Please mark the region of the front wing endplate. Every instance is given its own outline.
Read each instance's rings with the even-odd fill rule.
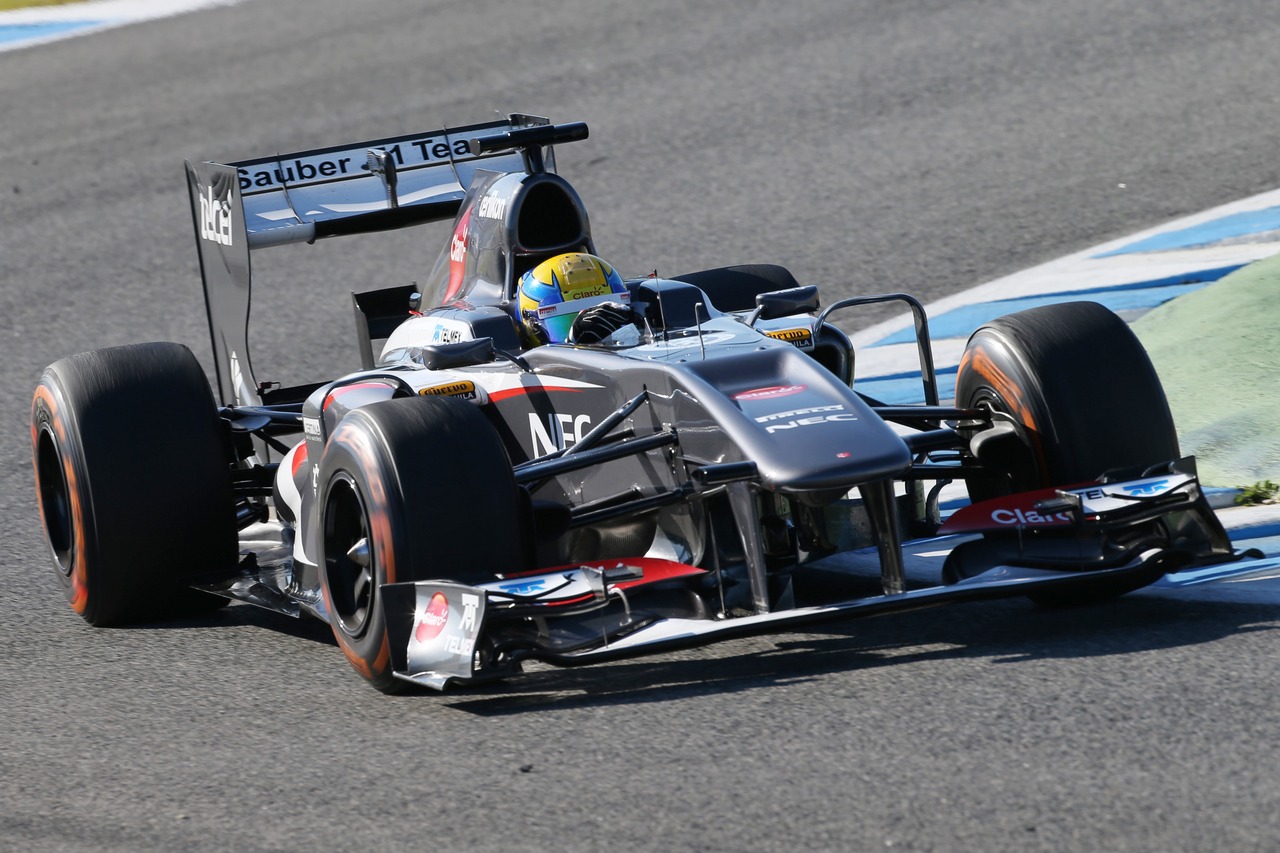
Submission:
[[[394,673],[397,677],[441,690],[452,679],[472,679],[475,675],[475,653],[477,641],[481,634],[486,608],[486,596],[483,590],[459,584],[435,581],[390,584],[382,587],[382,598]]]

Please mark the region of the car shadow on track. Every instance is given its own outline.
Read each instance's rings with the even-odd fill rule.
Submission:
[[[825,676],[951,660],[986,660],[993,666],[1017,665],[1033,661],[1114,656],[1208,644],[1232,636],[1280,628],[1280,610],[1273,601],[1223,600],[1137,593],[1093,606],[1045,609],[1019,598],[928,609],[879,617],[825,623],[803,631],[741,639],[621,661],[566,669],[532,662],[524,673],[500,681],[453,689],[442,694],[423,688],[417,692],[425,698],[436,697],[450,708],[482,716],[500,716],[552,709],[670,701],[706,695],[733,693],[821,679]],[[137,629],[253,627],[322,645],[336,646],[330,626],[310,618],[295,619],[239,602],[197,617],[132,626]],[[334,667],[347,666],[338,654]]]
[[[1089,607],[1044,609],[1018,599],[965,607],[939,608],[872,619],[829,624],[807,633],[741,640],[649,658],[567,669],[541,667],[501,682],[460,689],[443,697],[451,708],[482,716],[500,716],[552,709],[670,701],[711,694],[744,692],[783,684],[817,680],[829,675],[947,660],[988,659],[992,666],[1015,665],[1032,661],[1113,656],[1201,645],[1244,633],[1280,629],[1280,610],[1269,604],[1132,596]]]
[[[142,629],[152,630],[208,628],[252,627],[332,646],[337,644],[329,625],[314,618],[304,617],[295,618],[242,602],[228,601],[226,605],[201,614],[171,620],[131,624],[123,630]]]

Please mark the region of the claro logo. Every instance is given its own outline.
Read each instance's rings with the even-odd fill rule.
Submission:
[[[1036,525],[1053,524],[1072,521],[1070,514],[1063,512],[1050,515],[1044,515],[1034,511],[1024,511],[1020,509],[998,509],[991,513],[992,522],[1002,525]]]
[[[199,233],[201,238],[228,247],[232,245],[232,216],[230,200],[215,200],[212,187],[208,187],[200,197]]]
[[[448,621],[449,615],[449,608],[447,598],[441,593],[437,592],[432,597],[427,606],[419,615],[414,637],[417,642],[427,642],[438,636]]]

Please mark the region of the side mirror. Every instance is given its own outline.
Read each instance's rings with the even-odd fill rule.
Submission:
[[[804,313],[816,312],[820,309],[819,289],[815,284],[800,287],[762,293],[756,296],[756,309],[752,320],[760,319],[769,320]]]
[[[421,363],[429,369],[436,370],[490,363],[495,359],[495,348],[492,337],[421,347]]]

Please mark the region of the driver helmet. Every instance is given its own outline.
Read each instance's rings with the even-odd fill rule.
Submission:
[[[575,252],[557,255],[539,264],[521,277],[518,294],[519,319],[532,344],[563,343],[570,339],[570,330],[579,313],[585,309],[607,302],[629,304],[630,296],[620,276],[610,264],[591,254]]]

